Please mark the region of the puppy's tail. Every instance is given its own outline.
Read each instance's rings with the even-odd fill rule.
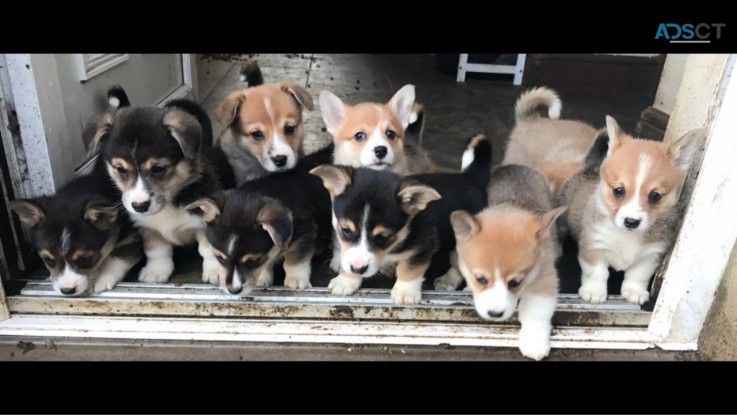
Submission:
[[[128,97],[124,90],[121,86],[116,84],[109,88],[107,92],[108,102],[111,108],[118,109],[124,107],[128,107],[131,105]]]
[[[537,87],[524,92],[517,101],[515,107],[515,114],[516,122],[525,121],[531,121],[540,117],[538,111],[541,106],[547,107],[549,119],[559,119],[562,107],[562,102],[556,92],[546,87]]]
[[[241,67],[240,74],[240,80],[247,83],[247,88],[258,86],[263,84],[264,82],[263,76],[260,68],[257,62],[253,60],[250,60],[243,63]]]
[[[421,146],[422,142],[425,118],[424,107],[421,103],[415,103],[413,106],[409,124],[405,132],[405,139],[409,142],[413,142]]]
[[[602,128],[597,132],[597,136],[585,159],[585,165],[583,172],[587,174],[593,174],[598,176],[602,164],[606,157],[608,152],[609,138],[608,133],[606,128]]]
[[[492,147],[490,142],[485,135],[479,133],[469,138],[467,142],[466,149],[463,154],[462,159],[462,174],[469,177],[485,189],[488,184],[490,176],[490,172],[492,163]]]
[[[167,108],[177,108],[195,117],[199,123],[202,129],[202,140],[201,145],[211,147],[213,143],[212,123],[206,111],[197,103],[191,100],[179,98],[169,101],[166,105]]]

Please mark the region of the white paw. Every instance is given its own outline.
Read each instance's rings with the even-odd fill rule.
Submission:
[[[142,268],[139,274],[139,282],[156,283],[166,283],[174,270],[174,262],[169,258],[166,259],[154,260],[149,261],[144,268]]]
[[[333,295],[350,295],[359,289],[362,281],[360,278],[346,277],[342,275],[339,275],[330,280],[328,287]]]
[[[284,282],[284,286],[291,289],[298,290],[304,290],[308,288],[312,288],[309,278],[287,277]]]
[[[110,290],[114,288],[118,281],[116,277],[109,275],[101,275],[96,281],[93,288],[93,291],[95,294]]]
[[[628,301],[637,304],[641,305],[648,301],[650,296],[649,292],[645,289],[639,286],[633,284],[629,284],[623,283],[621,289],[621,295]]]
[[[421,299],[421,279],[419,285],[413,281],[411,282],[405,282],[398,280],[397,281],[391,291],[391,297],[395,304],[418,304]]]
[[[203,282],[210,284],[217,285],[219,284],[219,277],[220,265],[217,260],[210,260],[204,259],[202,265],[202,278]]]
[[[335,272],[338,273],[340,272],[341,264],[341,259],[339,251],[337,254],[335,252],[333,255],[330,262],[330,269]]]
[[[607,288],[606,284],[592,283],[583,283],[578,292],[579,295],[584,301],[592,303],[605,303],[607,296]]]
[[[258,287],[269,287],[273,285],[273,273],[271,269],[271,265],[267,265],[267,267],[262,271],[257,280],[256,285]]]
[[[549,339],[550,333],[550,329],[537,326],[529,327],[525,328],[524,324],[520,331],[518,346],[520,351],[523,356],[539,361],[548,355],[550,350],[550,344]]]
[[[470,285],[467,284],[462,291],[467,292],[472,292],[472,290],[470,286]]]
[[[451,274],[451,270],[443,276],[436,278],[433,284],[435,290],[440,291],[455,291],[460,283],[460,281],[455,278],[455,275]]]

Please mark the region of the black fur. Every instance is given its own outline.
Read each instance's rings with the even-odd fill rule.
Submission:
[[[108,101],[112,98],[116,98],[119,103],[117,108],[129,107],[131,105],[128,97],[126,93],[123,88],[119,85],[114,85],[108,89],[107,93]]]
[[[602,130],[598,134],[594,143],[587,154],[585,161],[585,167],[583,171],[586,174],[593,174],[598,176],[601,166],[607,155],[608,149],[609,137],[606,130]]]
[[[424,107],[420,106],[417,112],[417,119],[412,123],[408,125],[405,131],[405,138],[406,142],[411,142],[420,145],[422,144],[422,139],[424,127],[425,117],[424,111]]]
[[[258,86],[263,84],[264,82],[263,76],[260,67],[256,61],[247,61],[242,65],[240,75],[244,77],[247,84],[248,88]]]
[[[212,147],[213,143],[212,125],[209,117],[205,110],[197,103],[188,99],[175,99],[168,102],[165,106],[167,108],[178,108],[194,116],[200,124],[202,128],[202,137],[201,146]]]

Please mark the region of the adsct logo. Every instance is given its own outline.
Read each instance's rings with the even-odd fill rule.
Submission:
[[[695,24],[687,23],[683,24],[669,23],[660,23],[655,35],[655,39],[666,39],[671,43],[711,43],[712,40],[719,40],[722,38],[723,30],[727,24],[723,23],[713,23],[709,24],[705,23]]]

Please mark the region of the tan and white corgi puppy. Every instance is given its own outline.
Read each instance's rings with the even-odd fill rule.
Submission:
[[[598,138],[586,161],[586,168],[571,178],[562,189],[561,201],[569,206],[566,222],[579,246],[578,257],[582,272],[579,294],[586,302],[603,303],[607,297],[608,267],[625,272],[620,294],[631,303],[642,304],[649,300],[648,284],[666,251],[674,241],[678,227],[678,211],[676,206],[683,183],[696,153],[702,146],[704,137],[703,130],[697,130],[670,144],[632,137],[622,131],[614,118],[606,116],[607,133]]]
[[[558,195],[561,187],[572,176],[582,169],[584,159],[597,134],[595,128],[581,121],[560,119],[562,103],[556,92],[548,88],[538,87],[529,90],[522,94],[515,104],[515,114],[516,124],[511,134],[503,164],[519,164],[534,168],[544,175],[549,183],[554,195]],[[538,111],[546,107],[548,118],[541,117]]]
[[[334,147],[334,164],[356,167],[365,167],[377,170],[386,170],[402,175],[431,172],[435,169],[428,156],[419,146],[424,120],[424,110],[421,105],[415,103],[415,85],[405,85],[385,104],[369,102],[360,103],[353,106],[347,105],[335,95],[327,91],[322,91],[319,99],[321,114],[325,123],[327,131],[332,135]]]
[[[503,165],[492,170],[489,188],[489,206],[475,216],[465,211],[454,211],[449,218],[456,238],[457,265],[468,287],[473,294],[476,311],[483,319],[495,321],[507,319],[512,315],[519,301],[519,319],[521,326],[519,337],[519,349],[524,356],[538,360],[548,355],[550,349],[549,340],[551,329],[551,320],[555,310],[558,290],[558,279],[555,262],[561,251],[554,222],[566,208],[553,208],[553,199],[543,175],[528,167],[517,165]]]
[[[254,180],[275,172],[282,172],[292,169],[304,154],[303,149],[304,133],[302,111],[315,109],[312,97],[305,88],[290,81],[284,81],[277,83],[263,84],[263,78],[258,67],[244,66],[241,77],[248,82],[248,88],[233,92],[221,103],[216,112],[219,122],[226,127],[216,141],[216,145],[220,147],[226,154],[235,174],[238,186],[248,181]]]

